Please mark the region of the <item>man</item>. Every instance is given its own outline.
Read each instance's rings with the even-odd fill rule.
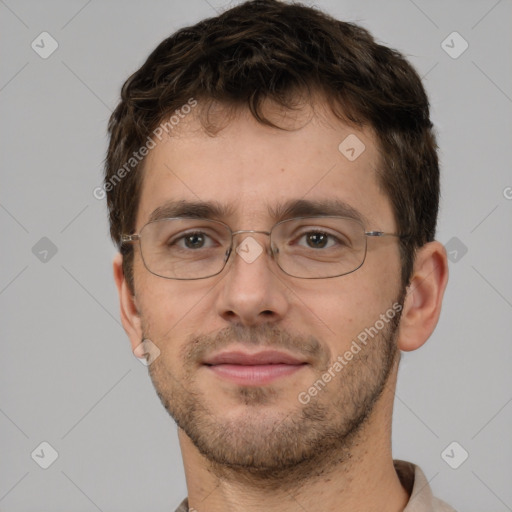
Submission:
[[[313,8],[268,0],[243,3],[219,16],[179,31],[161,43],[123,86],[122,99],[111,118],[105,181],[113,239],[120,249],[113,266],[120,299],[122,321],[135,354],[147,357],[150,376],[162,403],[178,425],[189,496],[177,510],[216,511],[452,511],[450,507],[434,497],[420,468],[404,461],[393,461],[391,453],[391,419],[400,353],[422,347],[437,324],[448,273],[445,249],[434,239],[439,197],[439,169],[427,98],[418,75],[399,53],[377,44],[365,29],[332,19]]]

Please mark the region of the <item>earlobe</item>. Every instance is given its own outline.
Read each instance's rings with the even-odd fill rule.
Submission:
[[[139,310],[136,303],[136,298],[132,293],[125,278],[122,265],[123,261],[123,256],[119,253],[114,257],[113,264],[113,268],[114,278],[118,291],[120,306],[121,321],[125,331],[129,337],[133,351],[140,344],[142,337],[141,320]]]
[[[416,254],[413,272],[407,291],[401,318],[398,341],[398,349],[405,351],[411,351],[420,348],[428,339],[437,325],[441,311],[442,301],[448,278],[448,263],[445,249],[441,243],[434,241],[426,244],[419,249]]]

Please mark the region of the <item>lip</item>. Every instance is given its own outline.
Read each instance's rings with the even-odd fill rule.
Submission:
[[[283,352],[273,350],[271,351],[264,351],[252,354],[246,352],[236,351],[228,351],[217,354],[210,358],[204,361],[204,365],[217,376],[240,385],[253,386],[259,386],[267,384],[277,379],[293,374],[307,366],[307,362],[291,355]]]
[[[217,354],[205,360],[203,364],[210,365],[217,365],[224,364],[250,366],[255,365],[269,365],[276,364],[297,365],[304,364],[306,361],[297,358],[287,353],[274,350],[267,350],[251,354],[246,352],[238,351],[228,351]]]

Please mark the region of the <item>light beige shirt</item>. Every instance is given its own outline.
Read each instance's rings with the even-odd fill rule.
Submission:
[[[394,463],[395,469],[404,488],[408,491],[410,496],[409,501],[403,512],[457,512],[452,507],[439,499],[434,497],[429,484],[422,470],[417,466],[408,462],[395,459]],[[175,512],[189,512],[188,501],[187,497],[179,506]],[[201,510],[201,512],[209,512],[206,510]],[[190,511],[195,511],[191,507]]]

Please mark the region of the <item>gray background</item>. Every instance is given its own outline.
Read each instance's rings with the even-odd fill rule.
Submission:
[[[1,338],[4,357],[0,362],[0,511],[170,511],[187,495],[175,426],[159,402],[144,365],[135,358],[119,321],[117,296],[111,273],[111,261],[115,251],[109,240],[105,203],[94,198],[91,191],[101,183],[107,120],[118,99],[120,86],[160,41],[179,27],[213,15],[227,5],[218,0],[162,1],[54,1],[0,0],[0,128],[2,263],[0,270]],[[361,23],[383,42],[404,52],[424,77],[438,133],[443,174],[443,194],[438,237],[451,251],[450,280],[440,324],[429,342],[417,352],[405,354],[399,377],[393,431],[394,456],[419,463],[437,494],[465,512],[512,510],[512,410],[511,343],[512,321],[511,226],[512,188],[512,58],[512,1],[397,1],[323,0],[316,4],[341,19]],[[30,45],[46,30],[60,45],[48,59],[41,58]],[[450,57],[441,43],[455,30],[470,44],[459,58]],[[59,454],[49,469],[42,469],[31,455],[46,440]],[[459,465],[464,449],[470,456],[455,470],[440,455],[453,440],[460,444],[448,452],[451,465]],[[452,37],[445,42],[457,53],[463,42]]]

